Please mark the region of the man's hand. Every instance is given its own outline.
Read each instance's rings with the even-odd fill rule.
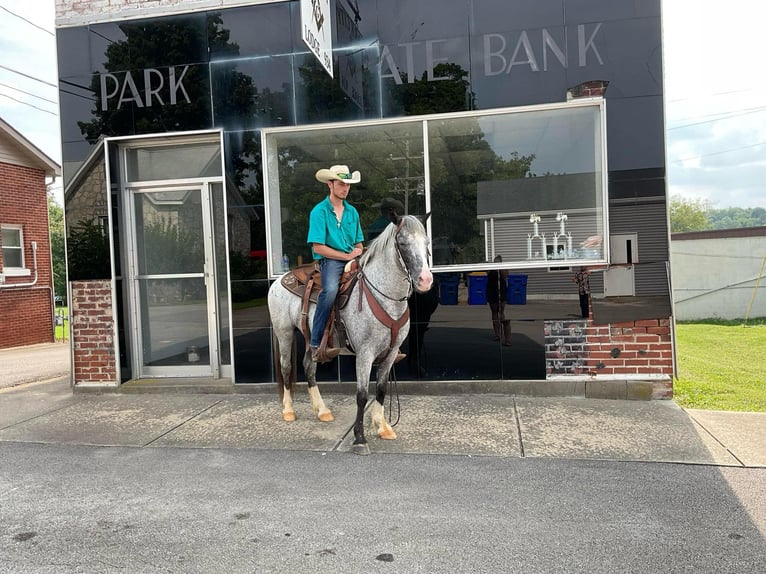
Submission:
[[[363,252],[363,248],[359,247],[355,247],[351,252],[347,254],[347,259],[345,260],[350,261],[362,255]]]

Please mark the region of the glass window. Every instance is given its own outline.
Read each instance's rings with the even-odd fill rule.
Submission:
[[[3,269],[14,268],[24,268],[23,240],[22,229],[20,226],[8,226],[2,225],[2,243]]]
[[[222,170],[220,151],[220,145],[218,141],[193,144],[180,144],[151,146],[127,149],[127,177],[130,182],[221,176]]]
[[[353,186],[349,199],[359,212],[366,238],[383,198],[400,200],[406,213],[423,215],[428,211],[434,268],[438,271],[469,271],[486,269],[499,254],[502,268],[557,268],[607,261],[602,240],[606,228],[603,105],[602,100],[467,114],[430,115],[425,118],[360,124],[339,124],[303,129],[265,129],[263,133],[267,211],[269,220],[270,268],[272,276],[280,272],[279,262],[285,254],[294,263],[308,262],[311,254],[306,242],[309,211],[326,196],[326,189],[313,178],[317,169],[343,163],[363,174],[361,183]]]

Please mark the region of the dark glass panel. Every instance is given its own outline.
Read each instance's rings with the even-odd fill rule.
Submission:
[[[224,43],[226,34],[214,17],[201,12],[175,16],[129,21],[118,23],[93,24],[89,27],[91,36],[91,57],[95,72],[117,72],[204,63],[208,61],[208,41]]]
[[[662,95],[653,97],[607,99],[607,116],[608,166],[611,171],[664,167],[665,163],[663,110]]]
[[[86,76],[92,74],[94,70],[92,69],[90,55],[89,35],[87,27],[73,27],[69,28],[56,28],[58,75],[60,77]]]
[[[610,82],[605,95],[610,99],[641,96],[662,95],[662,67],[661,28],[659,18],[639,18],[639,19],[591,22],[579,26],[571,23],[567,26],[568,38],[569,67],[566,72],[566,86],[570,88],[590,80],[604,80]]]
[[[345,121],[380,117],[379,96],[379,86],[375,71],[377,59],[375,48],[349,54],[347,50],[338,50],[334,51],[335,77],[331,78],[313,55],[309,53],[297,54],[294,60],[296,124],[305,124]],[[343,66],[338,66],[339,58]]]
[[[560,102],[566,99],[567,80],[566,71],[572,57],[567,58],[567,30],[559,25],[551,27],[478,34],[471,38],[471,68],[472,88],[475,93],[476,109],[483,109]]]
[[[249,7],[228,9],[208,14],[208,30],[211,35],[209,40],[211,61],[227,60],[232,58],[254,56],[290,54],[292,47],[292,36],[286,32],[290,30],[290,3],[276,3]]]
[[[469,41],[467,36],[446,39],[428,40],[412,46],[390,45],[381,46],[380,62],[381,88],[383,96],[383,117],[455,112],[474,109],[474,98],[469,81],[470,64],[469,57]]]
[[[626,20],[634,18],[651,17],[659,17],[661,12],[660,0],[626,0],[605,2],[601,0],[564,0],[567,22],[590,22],[612,20]]]
[[[520,30],[559,27],[564,24],[564,0],[537,0],[533,2],[526,0],[471,0],[472,10],[471,34],[475,36],[495,32],[504,32],[512,30]]]
[[[94,90],[94,83],[98,83],[98,76],[94,75],[61,78],[59,82],[59,96],[61,112],[61,135],[63,143],[88,141],[93,144],[97,141],[99,134],[94,132],[89,135],[87,127],[94,121],[94,116],[98,111],[98,103],[97,94]]]
[[[211,64],[211,76],[214,118],[214,124],[227,130],[245,130],[262,127],[294,124],[292,100],[292,56],[264,57],[240,59],[233,61],[218,62]]]
[[[470,0],[441,0],[437,3],[407,0],[385,0],[378,3],[378,34],[381,44],[402,44],[406,43],[421,44],[426,40],[454,38],[468,35],[469,29]]]

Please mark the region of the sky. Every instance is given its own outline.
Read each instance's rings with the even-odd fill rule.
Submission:
[[[763,70],[763,50],[761,37],[766,19],[766,0],[662,0],[664,35],[664,81],[668,180],[669,194],[689,199],[709,201],[713,208],[742,207],[766,207],[766,74]],[[54,31],[54,0],[0,0],[0,116],[54,161],[61,164],[57,95],[56,50]],[[56,195],[60,202],[61,193],[58,181]]]

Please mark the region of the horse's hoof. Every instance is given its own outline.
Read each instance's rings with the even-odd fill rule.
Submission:
[[[318,414],[318,419],[322,422],[332,422],[335,420],[334,417],[330,411],[326,411]]]
[[[359,455],[370,455],[370,449],[367,443],[361,444],[352,444],[352,453]]]
[[[386,440],[394,440],[398,437],[397,436],[395,432],[392,428],[388,428],[386,429],[382,429],[378,434],[379,438]]]
[[[283,412],[283,420],[286,422],[293,422],[297,419],[296,418],[295,412],[290,411],[288,412]]]

